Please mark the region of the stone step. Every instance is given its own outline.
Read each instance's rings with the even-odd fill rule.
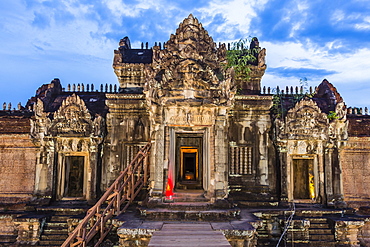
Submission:
[[[140,209],[141,214],[145,219],[150,220],[159,220],[174,221],[178,220],[193,221],[219,221],[232,219],[236,219],[240,213],[240,209],[222,209],[200,210],[173,210],[165,208],[155,208],[151,209]]]
[[[270,237],[268,233],[259,233],[258,231],[258,238],[264,239],[268,239]]]
[[[321,209],[320,211],[320,209],[314,210],[316,209],[310,209],[305,210],[296,210],[295,216],[299,216],[311,218],[319,218],[323,217],[327,215],[336,214],[341,214],[342,212],[342,210]]]
[[[266,246],[276,246],[277,242],[278,241],[274,241],[267,239],[258,239],[257,243],[257,247]],[[285,245],[281,245],[279,246],[283,246]],[[294,246],[296,246],[295,244]]]
[[[49,222],[45,223],[45,227],[52,228],[64,228],[68,226],[67,222],[63,222],[65,221],[61,222]]]
[[[332,247],[337,246],[337,243],[334,241],[330,241],[314,240],[310,240],[309,245],[305,245],[308,246],[312,246],[316,247],[314,246],[321,247],[323,246],[328,247]]]
[[[67,240],[68,234],[44,234],[46,235],[41,235],[41,240],[57,240],[55,241],[63,240],[63,242],[66,238]]]
[[[311,232],[309,236],[311,241],[313,240],[322,241],[333,241],[335,240],[334,235],[328,234],[311,234]]]
[[[210,201],[208,199],[204,197],[204,193],[202,190],[201,192],[197,191],[190,192],[188,191],[182,191],[180,192],[175,192],[173,196],[173,201],[176,202],[206,202]]]
[[[66,240],[43,240],[39,242],[39,246],[61,246],[64,242]]]
[[[332,234],[332,230],[328,228],[311,228],[310,226],[309,231],[309,233],[312,234],[326,234],[330,235]]]
[[[68,234],[68,230],[67,227],[62,228],[58,227],[59,228],[44,228],[43,233],[44,234],[52,234],[57,233],[64,234]]]
[[[9,234],[5,235],[0,235],[0,246],[4,246],[1,244],[6,243],[13,243],[15,242],[17,238],[17,234]]]
[[[309,220],[311,224],[323,224],[327,223],[327,218],[306,218],[304,219]]]
[[[41,236],[39,246],[61,246],[65,240],[68,236],[68,225],[67,220],[73,218],[81,218],[81,219],[85,216],[87,211],[90,207],[86,202],[72,201],[62,201],[64,202],[59,202],[54,205],[48,206],[38,207],[37,210],[43,212],[43,211],[48,212],[52,214],[48,221],[46,222]]]
[[[73,218],[77,218],[75,217],[80,216],[80,214],[78,215],[53,215],[50,219],[51,222],[57,221],[59,222],[63,221],[67,222],[68,219]],[[81,217],[83,218],[85,215],[86,214],[82,214]]]
[[[331,242],[325,241],[327,242],[319,241],[311,241],[308,243],[304,243],[288,242],[286,246],[303,247],[312,247],[310,246],[317,247],[324,247],[322,246],[329,247],[335,247],[336,245],[336,243],[335,242]],[[283,242],[283,240],[280,244],[280,246],[285,246]],[[267,246],[276,246],[276,244],[272,245],[264,245]],[[259,246],[263,246],[261,245],[256,245]]]
[[[166,246],[175,247],[198,246],[227,247],[231,247],[231,246],[223,234],[219,231],[214,231],[209,223],[194,224],[174,223],[171,224],[165,223],[160,231],[155,231],[152,236],[149,243],[148,247],[162,247]]]
[[[172,203],[165,203],[161,204],[161,207],[173,210],[182,210],[186,211],[193,210],[207,210],[211,209],[212,205],[205,202],[176,202]]]
[[[61,216],[70,215],[70,216],[82,214],[86,214],[88,208],[62,208],[49,206],[47,207],[43,207],[37,208],[37,211],[50,211],[54,212],[55,217],[56,216],[60,215]]]
[[[314,229],[325,228],[329,228],[328,225],[328,223],[324,222],[326,223],[322,222],[324,223],[318,223],[310,222],[310,228]]]

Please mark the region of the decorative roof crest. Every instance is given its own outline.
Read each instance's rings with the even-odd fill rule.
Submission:
[[[77,134],[87,136],[91,133],[92,129],[92,124],[91,115],[88,110],[84,102],[78,95],[74,94],[64,99],[60,107],[54,114],[54,118],[52,121],[50,131],[53,135],[58,134],[62,134],[73,135]]]
[[[175,99],[190,99],[194,98],[203,99],[216,99],[225,102],[233,98],[234,92],[230,72],[224,70],[221,63],[226,62],[226,48],[224,44],[218,48],[199,21],[190,14],[179,26],[175,34],[171,35],[170,39],[166,44],[164,50],[156,49],[154,50],[152,66],[147,68],[146,74],[148,83],[148,93],[154,101],[163,100],[163,95]]]

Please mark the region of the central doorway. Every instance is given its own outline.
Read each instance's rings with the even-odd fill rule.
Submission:
[[[180,171],[180,176],[182,181],[185,182],[197,181],[198,179],[199,174],[198,170],[199,166],[198,161],[198,148],[192,147],[181,147],[180,149],[181,155],[180,160],[181,158]]]
[[[177,134],[176,139],[176,180],[175,189],[181,189],[179,190],[190,189],[203,189],[202,182],[202,175],[203,169],[202,164],[203,156],[203,147],[202,149],[203,140],[202,136],[198,134]]]

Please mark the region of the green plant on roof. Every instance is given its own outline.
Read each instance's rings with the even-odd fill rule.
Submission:
[[[338,117],[336,112],[334,111],[329,111],[328,116],[327,114],[327,118],[331,121],[335,119],[339,119],[339,117]]]
[[[249,49],[249,43],[257,41],[258,43],[258,38],[252,38],[251,42],[247,39],[241,39],[231,44],[230,50],[227,50],[227,60],[226,69],[233,68],[237,77],[247,80],[249,79],[249,75],[251,70],[249,65],[257,64],[257,57],[261,47],[257,46]]]

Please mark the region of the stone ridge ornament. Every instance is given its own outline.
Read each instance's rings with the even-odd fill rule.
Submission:
[[[198,20],[191,15],[179,25],[176,34],[172,34],[169,41],[165,44],[165,49],[161,50],[157,47],[153,47],[153,61],[152,65],[146,67],[146,77],[148,82],[145,88],[148,98],[157,103],[162,101],[190,99],[205,100],[211,103],[220,103],[224,104],[232,100],[236,90],[232,81],[230,70],[224,70],[222,64],[226,62],[226,47],[222,44],[219,49]]]
[[[328,119],[326,114],[321,112],[320,108],[316,104],[313,100],[309,99],[303,99],[295,105],[295,107],[289,110],[285,120],[286,122],[285,134],[287,134],[289,139],[311,139],[313,138],[322,140],[327,139],[327,133]]]
[[[93,129],[93,123],[91,119],[91,115],[88,110],[83,100],[77,95],[73,94],[65,99],[59,109],[55,112],[54,117],[51,123],[50,132],[54,135],[74,135],[76,134],[86,136],[90,135]]]

